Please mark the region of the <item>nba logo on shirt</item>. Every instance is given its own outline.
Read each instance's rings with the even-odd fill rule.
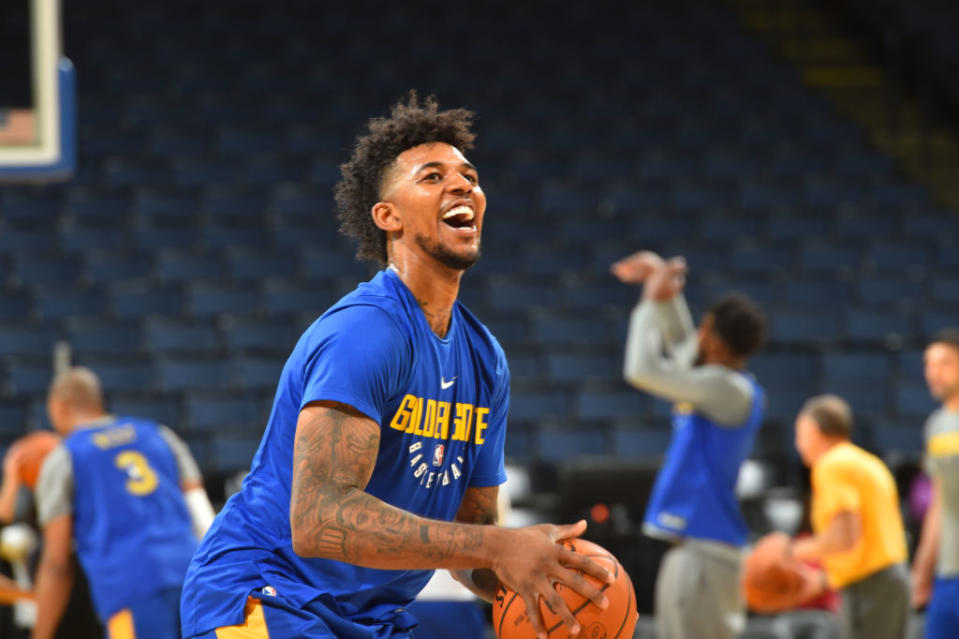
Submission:
[[[435,466],[441,466],[444,458],[445,448],[445,444],[436,444],[434,447],[432,464]]]

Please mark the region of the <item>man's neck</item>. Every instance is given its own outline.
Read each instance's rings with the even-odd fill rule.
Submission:
[[[432,331],[440,337],[445,337],[449,329],[453,305],[457,298],[462,271],[455,270],[417,256],[409,256],[405,259],[391,259],[389,266],[400,278],[412,293],[423,313]]]
[[[943,401],[943,406],[948,412],[959,413],[959,393],[954,393],[951,397],[947,398]]]

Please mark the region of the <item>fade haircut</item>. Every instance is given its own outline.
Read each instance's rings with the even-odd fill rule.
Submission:
[[[853,415],[850,405],[844,399],[835,395],[827,394],[814,397],[806,401],[801,409],[800,413],[809,417],[816,423],[821,433],[828,436],[850,440],[853,422]]]
[[[369,133],[357,138],[350,160],[340,166],[342,178],[334,187],[341,232],[358,243],[357,258],[373,261],[385,266],[387,259],[386,233],[374,224],[371,213],[372,207],[381,200],[386,178],[397,157],[406,150],[426,143],[443,142],[463,151],[472,149],[475,136],[471,129],[473,113],[465,109],[440,110],[435,98],[431,96],[420,102],[416,91],[410,91],[405,98],[392,107],[389,117],[372,118],[368,123]]]
[[[48,393],[49,397],[62,400],[74,408],[86,410],[102,410],[104,404],[101,384],[98,377],[91,369],[84,367],[72,367],[56,375],[51,384]]]
[[[747,358],[757,351],[764,341],[766,330],[766,318],[760,307],[745,294],[733,292],[724,295],[712,303],[706,314],[712,316],[713,323],[712,330],[735,355]]]

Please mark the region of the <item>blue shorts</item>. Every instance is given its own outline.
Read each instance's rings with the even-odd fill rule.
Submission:
[[[959,577],[952,577],[946,578],[936,577],[934,584],[931,600],[926,613],[925,630],[924,635],[925,639],[953,639],[959,636]]]
[[[192,639],[412,639],[411,628],[417,624],[411,615],[402,610],[392,622],[375,623],[371,625],[362,625],[336,614],[318,600],[311,601],[302,608],[294,606],[279,597],[263,595],[257,592],[248,597],[244,612],[244,623],[237,625],[218,628],[189,638]]]
[[[107,638],[112,639],[175,639],[180,637],[180,629],[179,604],[181,589],[177,587],[163,590],[148,598],[139,601],[127,608],[120,610],[109,618],[106,623]]]

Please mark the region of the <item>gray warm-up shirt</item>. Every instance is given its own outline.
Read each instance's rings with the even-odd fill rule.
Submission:
[[[925,469],[937,482],[940,488],[941,511],[939,547],[937,557],[936,574],[941,577],[959,577],[959,412],[951,412],[943,407],[931,414],[924,427],[926,451],[924,462]]]
[[[697,354],[697,338],[687,303],[681,294],[664,302],[642,301],[632,311],[628,332],[624,371],[625,380],[637,388],[673,402],[689,402],[694,410],[720,425],[733,427],[743,424],[750,414],[754,396],[753,386],[742,372],[718,365],[695,365]]]

